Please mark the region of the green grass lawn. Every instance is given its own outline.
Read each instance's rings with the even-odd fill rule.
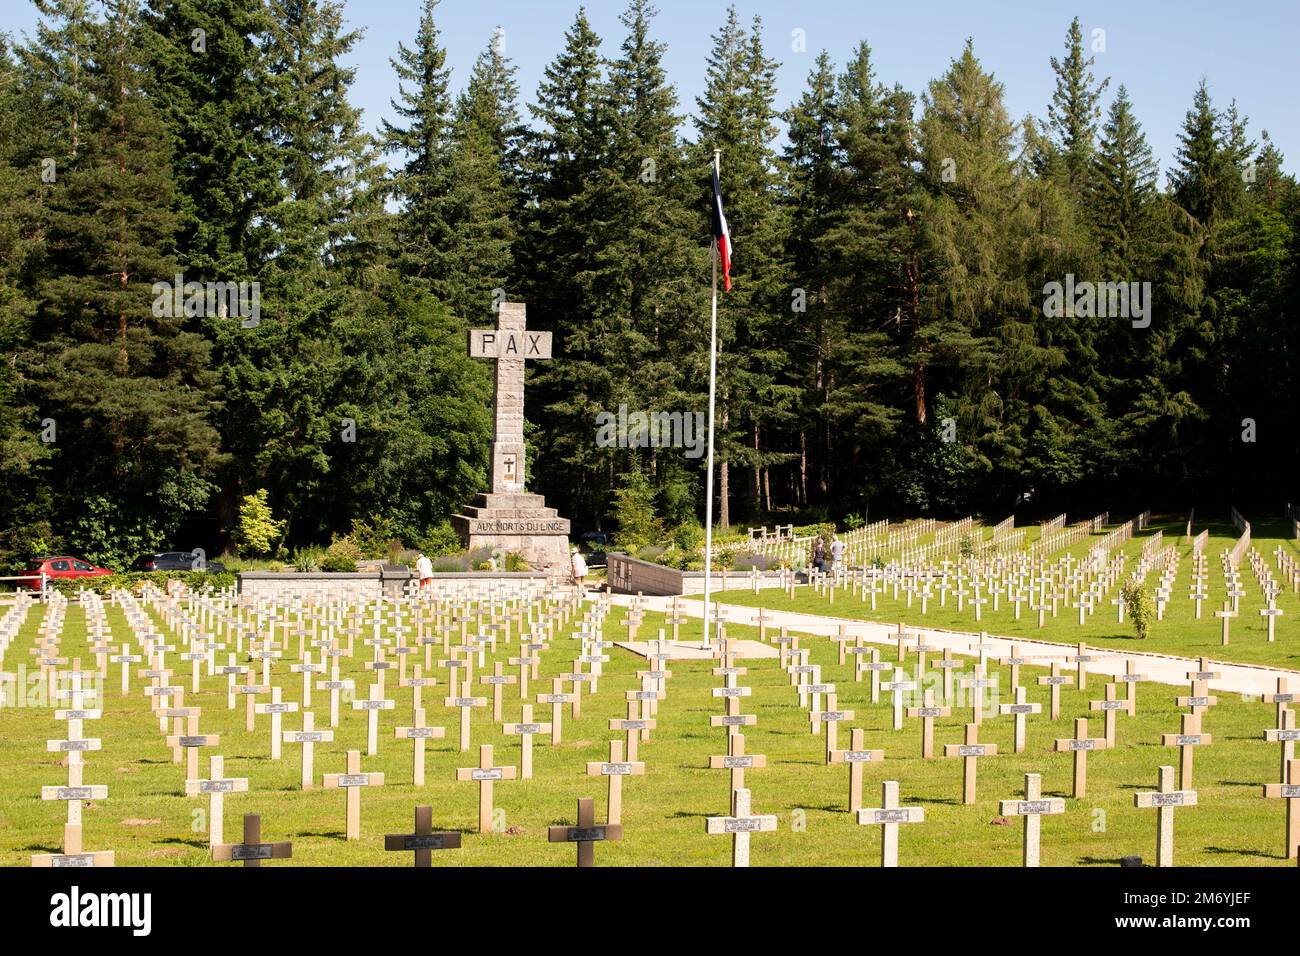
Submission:
[[[1212,525],[1207,553],[1209,600],[1202,605],[1202,619],[1196,620],[1193,602],[1188,599],[1192,575],[1191,546],[1182,539],[1182,526],[1154,525],[1149,531],[1164,530],[1166,544],[1176,544],[1181,558],[1178,577],[1163,621],[1153,623],[1148,639],[1136,641],[1131,622],[1117,623],[1116,608],[1109,603],[1118,589],[1106,595],[1106,603],[1079,625],[1076,609],[1060,604],[1055,620],[1048,614],[1044,628],[1038,628],[1037,614],[1022,604],[1021,619],[1016,622],[1012,605],[1003,600],[995,613],[987,603],[978,623],[970,604],[958,613],[955,595],[950,592],[946,608],[940,606],[937,591],[923,616],[917,597],[908,609],[904,591],[895,602],[890,591],[878,595],[876,612],[855,594],[838,589],[833,603],[810,587],[798,586],[793,599],[775,589],[763,589],[758,595],[745,590],[728,590],[717,597],[724,603],[883,622],[1022,637],[1066,643],[1081,641],[1103,648],[1175,654],[1190,657],[1208,656],[1218,660],[1300,669],[1300,600],[1280,576],[1272,552],[1279,543],[1293,555],[1300,555],[1295,542],[1277,536],[1281,528],[1265,528],[1273,537],[1254,537],[1254,547],[1266,558],[1277,582],[1285,587],[1277,601],[1284,614],[1276,623],[1276,641],[1267,642],[1267,625],[1258,612],[1267,605],[1246,560],[1242,562],[1241,576],[1247,595],[1241,599],[1240,616],[1231,621],[1229,646],[1222,646],[1221,620],[1212,615],[1225,599],[1220,554],[1237,539],[1232,525]],[[1125,545],[1129,569],[1135,568],[1144,534]],[[1099,535],[1068,550],[1078,557],[1084,556]],[[1158,574],[1153,570],[1147,577],[1147,588],[1155,588]]]
[[[435,827],[465,830],[463,849],[434,853],[435,865],[573,865],[574,847],[547,843],[547,825],[574,821],[577,796],[597,797],[597,818],[605,818],[606,781],[585,776],[585,762],[608,758],[608,718],[625,715],[624,691],[634,687],[642,659],[613,647],[598,694],[584,699],[580,721],[571,722],[566,708],[562,746],[537,745],[534,780],[496,784],[507,833],[476,834],[478,784],[456,782],[454,769],[476,765],[478,743],[495,744],[497,764],[518,764],[518,738],[503,736],[485,709],[475,713],[474,751],[456,753],[457,715],[442,707],[443,688],[424,690],[430,724],[447,726],[448,740],[430,742],[425,788],[412,786],[411,742],[394,740],[392,727],[409,722],[412,691],[388,687],[398,707],[382,715],[379,757],[363,759],[363,770],[387,773],[388,786],[363,792],[361,841],[344,841],[344,793],[298,790],[299,748],[286,744],[281,762],[269,760],[268,718],[260,715],[256,733],[244,732],[242,705],[227,711],[223,678],[204,679],[202,692],[185,702],[203,707],[202,732],[220,734],[227,776],[248,776],[252,792],[226,797],[226,839],[239,836],[242,813],[261,812],[264,840],[293,840],[296,865],[410,865],[410,854],[383,852],[383,834],[410,832],[415,804],[432,804]],[[1052,752],[1053,738],[1072,735],[1074,717],[1087,715],[1087,699],[1103,697],[1104,686],[1095,676],[1086,693],[1066,688],[1060,721],[1030,717],[1027,753],[1012,754],[1012,718],[987,718],[980,740],[998,744],[1003,754],[980,761],[978,805],[961,805],[961,760],[920,760],[920,722],[893,732],[887,696],[875,707],[826,640],[807,638],[813,660],[840,689],[839,707],[857,711],[840,729],[841,746],[847,746],[851,726],[865,728],[868,747],[885,749],[886,761],[864,766],[865,806],[878,806],[881,780],[901,780],[902,803],[926,807],[927,822],[902,828],[902,865],[1019,865],[1022,825],[997,819],[998,800],[1020,796],[1025,771],[1042,773],[1044,796],[1068,795],[1073,757]],[[723,731],[709,727],[708,716],[722,711],[708,662],[676,662],[657,730],[640,749],[648,774],[624,781],[624,840],[597,846],[598,865],[729,865],[731,838],[706,836],[704,818],[728,811],[728,772],[706,769],[708,755],[725,753]],[[752,864],[757,865],[877,865],[880,828],[858,826],[847,810],[848,768],[824,764],[822,737],[810,734],[808,719],[777,660],[754,661],[741,683],[755,689],[741,710],[759,715],[747,736],[748,752],[767,755],[768,767],[746,774],[755,812],[777,814],[779,830],[752,837]],[[104,751],[88,753],[84,782],[109,785],[109,798],[84,809],[85,849],[115,849],[119,866],[208,864],[201,800],[183,797],[183,766],[173,764],[137,679],[130,697],[120,697],[115,667],[106,685],[104,720],[86,723],[86,735],[103,738]],[[1264,742],[1263,730],[1276,724],[1272,706],[1223,695],[1204,723],[1216,742],[1196,755],[1200,807],[1176,811],[1178,865],[1282,865],[1283,805],[1261,797],[1261,785],[1278,778],[1279,745]],[[1057,866],[1112,864],[1126,854],[1154,858],[1156,813],[1133,808],[1134,791],[1154,788],[1160,764],[1177,764],[1177,751],[1160,747],[1159,735],[1179,728],[1174,688],[1150,684],[1139,686],[1139,716],[1120,719],[1118,750],[1091,755],[1089,796],[1042,823],[1042,863]],[[65,735],[48,707],[0,709],[0,864],[26,867],[31,853],[57,851],[66,807],[38,799],[41,786],[66,782],[60,755],[45,752],[45,740]],[[336,742],[317,746],[316,774],[342,771],[344,750],[365,748],[365,715],[345,708]],[[86,656],[83,612],[75,605],[68,608],[61,654]],[[544,677],[568,670],[578,642],[556,639],[542,661]],[[6,655],[6,670],[25,664],[40,615],[38,608]],[[968,708],[936,727],[936,745],[959,742]],[[299,700],[300,676],[288,674],[288,653],[275,671],[286,700]],[[606,623],[605,639],[622,639],[624,611],[616,607]],[[1030,699],[1046,703],[1046,689],[1032,683],[1039,670],[1023,669]],[[127,628],[119,608],[108,609],[117,645],[126,640]],[[366,687],[361,644],[345,671]],[[505,719],[518,720],[517,688],[506,688]],[[328,725],[328,698],[316,693],[317,727]],[[640,636],[652,636],[663,618],[648,613]],[[757,636],[751,628],[731,627],[733,637]],[[285,730],[300,727],[298,715],[285,715]],[[535,719],[549,720],[549,707],[538,706]]]

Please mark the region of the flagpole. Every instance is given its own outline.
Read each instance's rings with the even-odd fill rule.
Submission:
[[[714,433],[716,398],[716,350],[717,328],[717,278],[719,253],[718,244],[715,240],[712,244],[712,290],[709,377],[706,473],[706,539],[703,632],[703,647],[710,647],[712,542],[713,522]],[[714,173],[720,178],[720,149],[714,149]]]

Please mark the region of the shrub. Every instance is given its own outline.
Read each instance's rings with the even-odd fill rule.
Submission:
[[[697,550],[704,544],[705,536],[704,528],[698,523],[694,522],[687,522],[679,525],[672,531],[672,540],[677,547],[686,552],[693,552]]]
[[[350,537],[335,535],[320,562],[321,570],[328,572],[343,573],[355,572],[357,568],[357,563],[363,556],[360,550]]]
[[[770,569],[773,564],[773,560],[764,555],[752,552],[736,554],[733,564],[734,570],[747,572],[754,569],[762,572]]]
[[[961,537],[959,545],[959,553],[961,558],[966,559],[974,556],[975,552],[975,543],[972,535],[966,534]]]
[[[633,556],[641,560],[654,563],[659,563],[661,559],[668,549],[660,545],[648,544],[638,549]]]
[[[62,541],[54,534],[50,522],[42,519],[31,523],[18,525],[0,532],[0,566],[5,574],[16,573],[22,570],[29,559],[37,556],[56,553],[63,548]]]
[[[460,552],[462,547],[460,537],[448,521],[444,521],[429,529],[417,540],[417,547],[429,557],[446,556],[454,555]]]
[[[268,490],[260,489],[253,494],[244,497],[239,512],[236,537],[242,547],[254,554],[263,555],[271,553],[275,539],[281,535],[284,523],[274,518],[268,500]]]
[[[440,573],[447,573],[464,572],[469,570],[469,561],[462,555],[442,555],[432,560],[433,571]]]
[[[321,561],[325,550],[317,546],[308,546],[294,550],[292,561],[295,571],[302,573],[309,573],[321,571]]]
[[[371,513],[366,520],[354,518],[348,535],[358,550],[362,558],[369,559],[383,558],[389,556],[391,551],[402,549],[402,543],[398,537],[394,523],[391,519]]]
[[[655,516],[654,503],[654,490],[648,477],[639,466],[635,466],[620,477],[619,486],[614,493],[614,500],[610,514],[619,526],[613,540],[616,549],[632,554],[641,547],[658,541],[662,535],[661,521]]]
[[[1129,579],[1121,586],[1121,596],[1134,627],[1137,639],[1147,639],[1150,626],[1153,616],[1153,610],[1148,593],[1136,579]]]
[[[160,589],[165,589],[168,581],[175,580],[183,583],[193,591],[218,590],[236,585],[236,574],[228,570],[220,573],[208,571],[170,572],[123,572],[91,578],[50,580],[50,586],[69,596],[75,595],[80,589],[104,595],[115,589],[126,589],[138,593],[146,582],[151,582]]]
[[[531,570],[531,567],[521,554],[515,552],[511,552],[507,554],[505,562],[505,570],[511,572],[525,572]]]

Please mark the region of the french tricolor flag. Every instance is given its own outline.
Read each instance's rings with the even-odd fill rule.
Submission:
[[[712,177],[713,193],[712,224],[713,236],[719,251],[725,290],[731,291],[730,273],[732,246],[727,222],[724,210],[718,171],[715,164]]]

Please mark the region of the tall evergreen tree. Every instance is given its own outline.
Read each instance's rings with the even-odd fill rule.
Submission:
[[[0,568],[23,561],[32,550],[54,546],[49,518],[52,498],[40,467],[51,454],[50,444],[41,440],[41,418],[33,401],[32,388],[19,363],[29,343],[36,303],[29,287],[31,265],[39,254],[40,237],[44,231],[42,171],[50,168],[30,154],[29,130],[23,129],[32,111],[6,38],[0,35],[0,483],[9,492],[0,497]]]
[[[927,274],[921,292],[919,334],[933,365],[946,366],[941,382],[953,399],[955,439],[969,452],[970,469],[966,492],[1015,497],[1017,476],[1028,444],[1028,409],[1034,404],[1034,389],[1056,364],[1038,340],[1035,327],[1040,324],[1016,260],[1020,229],[1024,229],[1021,189],[1011,152],[1015,130],[1004,105],[1002,85],[982,68],[969,41],[943,77],[929,83],[919,128],[923,176],[928,190],[921,212]]]
[[[889,436],[900,417],[900,403],[917,426],[927,420],[927,347],[919,337],[920,268],[916,211],[918,185],[915,173],[917,156],[912,97],[897,86],[889,89],[875,79],[867,43],[860,43],[838,81],[838,140],[843,159],[833,225],[821,241],[834,274],[830,292],[837,320],[831,335],[831,382],[828,423],[836,432],[855,436],[848,449],[853,457],[871,444],[857,445]]]
[[[1074,17],[1067,32],[1065,55],[1063,59],[1051,58],[1050,62],[1056,77],[1052,101],[1048,108],[1049,126],[1064,166],[1068,181],[1075,187],[1081,187],[1089,172],[1095,146],[1098,124],[1101,116],[1100,99],[1109,82],[1109,77],[1097,82],[1091,70],[1096,58],[1086,57],[1079,19]]]
[[[41,389],[41,412],[57,426],[56,459],[78,464],[78,499],[59,501],[58,512],[70,546],[94,560],[123,563],[137,551],[164,546],[188,514],[205,506],[213,486],[207,480],[217,457],[217,435],[208,422],[211,383],[206,342],[158,299],[152,283],[172,275],[176,222],[171,210],[173,183],[163,123],[141,84],[145,37],[133,0],[114,0],[106,5],[107,18],[92,31],[86,82],[94,108],[81,115],[79,151],[51,194],[36,339],[29,361]]]
[[[717,433],[719,521],[724,529],[730,523],[730,465],[750,469],[749,508],[757,508],[763,468],[779,458],[763,448],[762,429],[789,397],[777,392],[778,376],[787,359],[782,333],[789,328],[790,285],[783,261],[784,212],[780,202],[781,177],[775,152],[775,63],[766,54],[761,39],[762,21],[756,17],[748,31],[740,25],[734,6],[730,8],[709,56],[705,91],[697,100],[696,126],[699,134],[691,154],[702,198],[706,198],[714,150],[720,150],[728,221],[737,249],[732,266],[733,290],[720,301]]]
[[[627,32],[619,56],[609,66],[608,89],[611,136],[600,192],[603,209],[592,263],[606,274],[588,285],[592,311],[610,332],[603,344],[610,363],[621,372],[612,397],[649,411],[702,409],[707,377],[704,232],[697,231],[698,217],[691,208],[694,179],[685,169],[676,90],[668,80],[663,63],[667,46],[653,37],[651,27],[656,11],[647,0],[630,0],[620,19]],[[648,458],[665,514],[673,521],[693,520],[700,490],[680,451],[650,450]]]
[[[381,121],[385,151],[398,154],[402,162],[393,179],[393,194],[402,207],[394,233],[394,267],[403,275],[427,281],[438,275],[438,250],[446,243],[448,232],[445,213],[446,196],[450,186],[448,155],[451,141],[452,105],[449,89],[450,75],[434,15],[439,0],[425,0],[413,49],[399,42],[397,58],[389,60],[399,80],[399,97],[390,102],[399,122]]]
[[[442,205],[448,240],[437,252],[433,289],[464,320],[478,320],[516,283],[515,248],[522,198],[519,175],[519,153],[522,134],[516,104],[515,68],[504,56],[495,37],[476,62],[466,88],[457,101],[448,156],[448,189]]]
[[[1220,218],[1233,212],[1241,193],[1241,180],[1235,164],[1241,159],[1237,152],[1245,133],[1239,122],[1233,122],[1225,136],[1224,118],[1213,106],[1207,83],[1202,79],[1195,93],[1192,106],[1187,112],[1179,138],[1180,145],[1177,151],[1177,165],[1168,174],[1173,199],[1197,222],[1208,228]]]
[[[537,476],[578,521],[599,523],[605,511],[611,479],[612,455],[593,446],[590,436],[596,414],[610,406],[612,370],[605,372],[602,331],[585,309],[596,241],[593,233],[613,125],[600,42],[581,6],[565,35],[565,48],[546,69],[530,111],[539,127],[529,139],[526,170],[528,194],[532,204],[520,250],[531,326],[556,331],[556,355],[564,357],[534,372],[531,395],[552,421],[566,423],[566,427],[544,430],[534,459],[538,464]]]
[[[1134,112],[1126,88],[1121,84],[1109,109],[1099,148],[1093,162],[1094,172],[1091,178],[1090,207],[1102,257],[1108,267],[1115,269],[1131,262],[1139,255],[1144,238],[1149,237],[1156,211],[1158,166]]]
[[[148,0],[150,95],[164,116],[169,131],[176,181],[179,260],[190,280],[252,281],[273,251],[267,213],[281,195],[275,154],[266,132],[272,124],[268,67],[262,45],[270,24],[266,5],[260,0]]]

